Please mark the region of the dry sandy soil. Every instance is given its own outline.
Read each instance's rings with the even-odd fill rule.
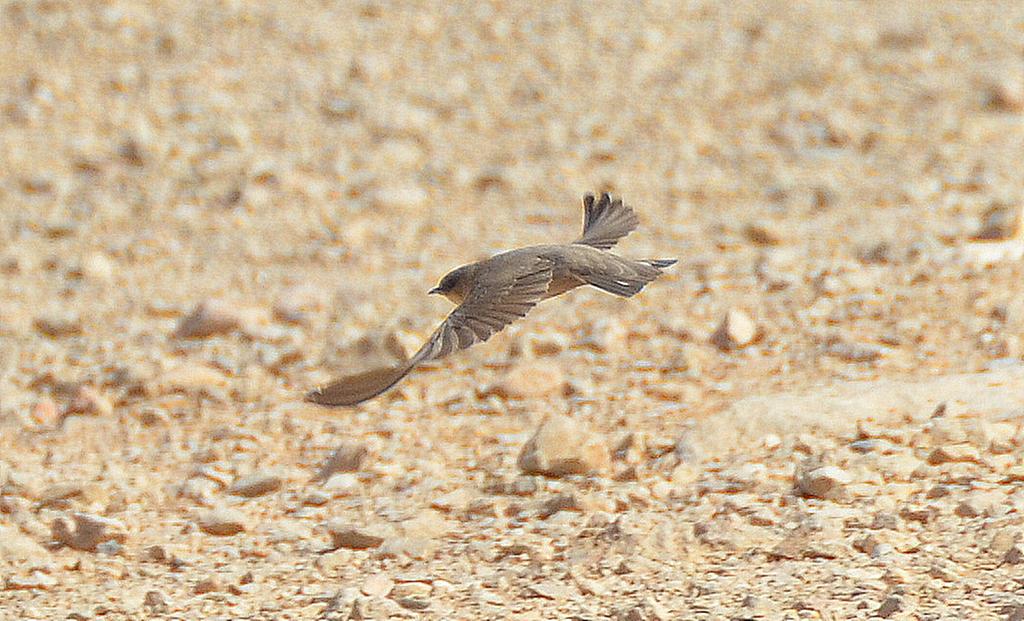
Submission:
[[[1024,619],[1024,431],[1024,298],[1018,214],[1024,191],[1024,6],[1021,2],[896,1],[467,3],[6,0],[0,7],[0,619],[864,619]],[[617,248],[626,256],[680,258],[680,263],[633,300],[584,289],[544,304],[498,338],[416,373],[393,392],[358,408],[327,411],[301,402],[302,392],[339,374],[393,361],[420,344],[451,307],[426,291],[450,268],[510,247],[575,238],[583,191],[621,194],[641,214],[642,228]]]

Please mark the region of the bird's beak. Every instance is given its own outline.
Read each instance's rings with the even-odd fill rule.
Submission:
[[[443,292],[437,286],[429,291],[428,290],[428,294],[439,294]]]

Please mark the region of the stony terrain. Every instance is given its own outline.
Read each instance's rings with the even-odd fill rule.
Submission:
[[[0,619],[830,619],[1024,619],[1024,238],[1018,218],[1024,197],[1024,4],[1017,2],[749,2],[465,3],[11,0],[0,12]],[[578,232],[583,191],[621,194],[641,215],[642,227],[617,248],[634,257],[679,257],[680,263],[633,300],[583,290],[547,303],[491,341],[419,371],[390,393],[359,408],[327,411],[301,402],[302,392],[337,375],[392,362],[419,346],[451,306],[426,292],[449,268],[516,245],[572,240]]]

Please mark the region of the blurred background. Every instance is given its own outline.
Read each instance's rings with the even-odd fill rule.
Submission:
[[[421,514],[439,523],[407,527],[428,560],[446,532],[432,606],[445,601],[445,587],[500,619],[503,598],[568,570],[543,564],[570,542],[599,551],[679,534],[658,578],[642,563],[608,561],[607,579],[647,586],[680,579],[674,606],[706,613],[724,600],[738,608],[754,584],[775,594],[777,580],[808,577],[804,588],[870,594],[851,614],[876,609],[900,573],[811,573],[876,561],[843,542],[841,553],[815,552],[789,578],[738,553],[778,541],[717,534],[736,525],[783,538],[807,498],[794,496],[794,464],[833,441],[770,445],[771,460],[703,479],[681,430],[694,418],[712,416],[747,396],[794,392],[853,379],[906,379],[1019,366],[1024,317],[1019,216],[1024,187],[1024,2],[871,0],[514,2],[4,0],[0,8],[0,522],[9,521],[0,543],[16,540],[37,565],[0,564],[19,618],[66,618],[72,605],[130,611],[170,600],[191,614],[218,607],[233,619],[282,606],[323,609],[322,576],[362,581],[392,562],[345,550],[321,557],[319,524],[331,517],[378,525]],[[628,257],[677,257],[681,262],[632,300],[585,289],[546,303],[490,342],[445,360],[357,410],[323,411],[300,403],[303,392],[334,375],[396,360],[419,346],[452,307],[427,291],[451,268],[515,246],[573,240],[580,232],[582,194],[603,191],[620,195],[640,214],[641,228],[615,249]],[[560,445],[614,448],[615,477],[564,482],[523,475],[515,457],[542,417],[565,412],[603,436],[588,444],[575,434]],[[132,536],[98,556],[38,546],[54,539],[89,552],[97,547],[66,534],[72,508],[122,520]],[[882,483],[864,493],[862,521],[900,532],[903,498],[876,497]],[[945,594],[955,584],[973,612],[981,589],[943,567],[915,574]],[[1011,456],[1005,444],[996,457],[960,451],[927,459],[969,469]],[[929,470],[903,436],[891,436],[906,479]],[[309,480],[335,448],[346,471],[330,485]],[[578,588],[605,611],[624,591]],[[918,505],[959,494],[919,482]],[[950,546],[983,540],[953,522]],[[549,588],[521,606],[541,607],[563,593]],[[939,513],[914,506],[905,521],[923,524]],[[132,606],[110,599],[111,575],[118,580]],[[1018,533],[999,544],[1021,558]],[[707,575],[693,552],[719,559]],[[245,514],[200,514],[225,503]],[[742,578],[733,586],[713,586],[730,571]],[[478,558],[504,573],[478,575]],[[851,462],[881,443],[846,451]],[[83,528],[114,529],[86,515]],[[953,555],[957,568],[982,553]],[[706,541],[691,546],[700,519]],[[956,507],[967,521],[982,511]]]
[[[238,309],[305,313],[286,341],[296,366],[283,385],[324,379],[314,369],[343,364],[333,352],[372,329],[402,327],[424,337],[449,309],[444,301],[423,295],[449,268],[510,247],[575,238],[583,192],[607,190],[622,195],[641,215],[643,226],[622,248],[624,254],[681,258],[670,283],[658,282],[632,308],[594,293],[577,295],[603,313],[633,313],[680,337],[703,341],[726,310],[739,304],[761,324],[762,353],[776,372],[798,365],[812,376],[836,374],[818,355],[838,339],[888,343],[896,352],[880,362],[899,371],[978,365],[992,357],[978,341],[992,317],[1013,320],[1019,271],[1014,263],[965,283],[958,263],[944,283],[940,250],[982,232],[987,212],[1019,209],[1024,185],[1024,10],[1017,2],[661,2],[553,3],[538,11],[531,3],[246,2],[11,2],[3,4],[0,35],[0,186],[3,275],[0,314],[5,397],[21,396],[40,370],[67,366],[74,381],[116,363],[149,375],[171,358],[195,354],[242,375],[258,355],[235,344],[167,344],[176,322],[203,300],[217,298]],[[542,316],[571,332],[586,323],[568,302]],[[723,378],[741,365],[715,359]],[[998,355],[1019,353],[1013,338]]]
[[[1024,135],[1024,12],[1019,3],[743,2],[554,3],[539,11],[529,3],[245,2],[12,2],[2,9],[0,187],[3,272],[0,319],[6,393],[17,394],[27,383],[13,369],[102,360],[112,348],[146,365],[148,338],[161,342],[177,318],[208,297],[267,310],[284,295],[315,308],[298,338],[310,367],[332,361],[330,351],[372,329],[404,323],[418,336],[426,335],[449,308],[422,294],[453,266],[517,245],[573,239],[580,225],[579,197],[586,191],[612,190],[636,208],[644,224],[622,253],[682,258],[673,286],[662,283],[645,293],[651,315],[699,337],[735,303],[767,322],[768,345],[786,331],[779,355],[803,363],[825,339],[836,304],[814,307],[829,276],[860,256],[875,265],[919,259],[927,246],[976,234],[988,209],[1020,208]],[[920,282],[895,309],[888,303],[921,269],[893,278],[875,272],[852,285],[876,296],[865,304],[885,307],[865,338],[900,340],[899,321],[958,325],[924,337],[958,354],[941,365],[961,366],[983,326],[965,324],[939,287]],[[39,320],[61,323],[82,339],[50,346]],[[976,292],[954,284],[953,295],[974,300]],[[602,308],[620,308],[615,301],[592,296]],[[989,305],[1012,303],[1008,291]]]

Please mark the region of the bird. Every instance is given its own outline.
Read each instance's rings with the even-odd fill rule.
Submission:
[[[418,351],[402,363],[340,378],[307,393],[304,400],[323,406],[353,406],[378,396],[392,387],[419,365],[485,341],[514,321],[525,316],[539,302],[587,284],[620,297],[632,297],[660,275],[663,269],[676,263],[677,259],[630,259],[613,254],[609,249],[639,226],[637,214],[620,199],[603,192],[599,198],[588,192],[583,198],[584,218],[582,235],[571,243],[537,245],[507,251],[477,262],[461,266],[447,273],[429,293],[442,295],[457,305]]]

